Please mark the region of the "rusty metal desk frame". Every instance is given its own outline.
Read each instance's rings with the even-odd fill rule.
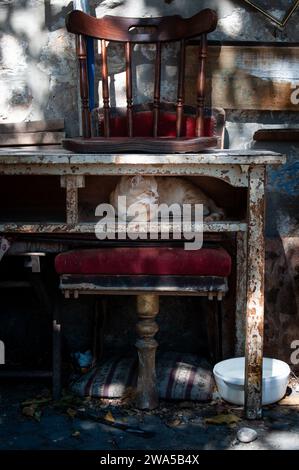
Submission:
[[[279,165],[285,163],[285,156],[271,152],[246,150],[242,151],[219,150],[196,154],[179,155],[111,154],[92,155],[84,154],[73,154],[62,149],[9,149],[1,148],[0,153],[0,175],[60,175],[61,185],[66,190],[66,223],[8,223],[0,224],[0,233],[94,233],[94,224],[78,223],[78,191],[84,184],[84,177],[88,175],[120,175],[141,174],[146,175],[209,176],[221,179],[233,186],[248,189],[248,202],[247,221],[228,221],[204,223],[204,233],[235,232],[237,235],[237,284],[236,317],[240,320],[237,324],[237,335],[240,344],[244,335],[243,323],[240,319],[244,319],[245,327],[245,355],[246,359],[245,402],[246,415],[250,419],[260,418],[262,414],[262,367],[263,345],[264,309],[264,225],[266,165]],[[242,352],[242,344],[237,347]]]

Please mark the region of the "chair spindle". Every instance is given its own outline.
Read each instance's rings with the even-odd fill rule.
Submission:
[[[159,119],[160,99],[161,74],[161,42],[157,42],[156,47],[155,71],[154,93],[153,114],[153,136],[156,137],[158,136],[158,123]]]
[[[126,72],[126,88],[127,110],[127,128],[128,136],[131,137],[133,136],[133,104],[132,81],[132,44],[129,42],[125,42],[125,50]]]
[[[82,125],[83,137],[87,138],[91,136],[91,127],[89,105],[89,94],[88,83],[87,62],[86,39],[83,35],[79,34],[76,38],[76,50],[79,66],[80,95],[81,101],[81,107]]]
[[[104,136],[109,138],[110,134],[110,117],[109,94],[108,73],[107,52],[106,41],[101,39],[102,68],[102,90],[103,98],[104,120]]]
[[[179,60],[178,81],[177,106],[176,129],[176,136],[181,138],[182,134],[183,113],[184,105],[184,92],[185,70],[185,40],[180,40],[180,56]]]
[[[207,37],[206,33],[201,35],[201,40],[199,52],[199,69],[197,81],[197,111],[196,132],[196,136],[200,137],[204,136],[204,115],[205,93],[205,75],[206,69],[207,47]]]

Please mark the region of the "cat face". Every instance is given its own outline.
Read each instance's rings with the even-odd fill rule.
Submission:
[[[158,199],[158,192],[157,183],[155,178],[151,176],[146,176],[136,175],[132,177],[130,176],[125,176],[121,178],[121,192],[124,194],[129,194],[135,197],[141,196],[142,195],[146,196],[150,198]]]

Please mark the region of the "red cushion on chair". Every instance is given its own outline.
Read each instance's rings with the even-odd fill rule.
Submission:
[[[152,136],[153,122],[153,113],[150,111],[144,111],[133,114],[133,137],[148,137]],[[176,114],[169,112],[160,112],[158,124],[158,137],[176,137]],[[115,116],[110,118],[110,137],[123,137],[127,136],[127,120],[126,116]],[[184,115],[182,121],[182,137],[187,137],[191,138],[196,136],[195,130],[196,126],[196,117],[192,116]],[[213,137],[215,134],[215,117],[205,117],[204,122],[204,137]],[[101,135],[103,135],[103,121],[101,121],[100,130]]]
[[[55,266],[58,274],[88,274],[93,275],[97,274],[118,275],[183,275],[214,276],[225,277],[229,275],[231,271],[231,258],[227,251],[222,248],[205,248],[195,251],[188,251],[183,248],[157,247],[148,247],[144,248],[107,248],[75,250],[59,254],[55,260]]]

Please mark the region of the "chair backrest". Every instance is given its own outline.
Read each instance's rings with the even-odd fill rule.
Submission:
[[[215,29],[217,25],[217,14],[213,10],[205,9],[190,18],[183,18],[177,15],[168,17],[148,18],[131,18],[111,16],[105,16],[101,18],[96,18],[76,10],[69,14],[66,21],[67,30],[76,34],[76,51],[79,63],[80,89],[82,108],[82,119],[83,137],[91,137],[91,124],[89,104],[89,95],[87,61],[87,39],[91,38],[99,40],[101,44],[102,65],[101,66],[102,84],[104,137],[110,137],[110,104],[108,74],[107,41],[116,41],[124,44],[124,50],[126,69],[126,97],[127,105],[126,109],[127,137],[133,137],[133,116],[132,55],[134,44],[147,43],[156,43],[154,93],[152,111],[153,115],[152,124],[152,137],[158,137],[159,112],[161,105],[161,57],[163,44],[176,41],[180,43],[180,55],[178,67],[178,80],[176,106],[176,137],[182,137],[184,106],[185,69],[186,43],[189,38],[200,37],[198,61],[197,92],[196,120],[195,135],[199,137],[204,136],[205,71],[207,52],[207,34]]]

